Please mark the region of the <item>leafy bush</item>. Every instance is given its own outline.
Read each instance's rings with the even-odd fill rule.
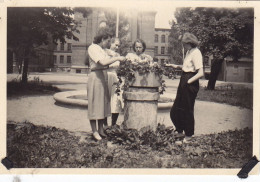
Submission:
[[[140,132],[124,129],[120,126],[111,127],[106,130],[108,137],[98,142],[94,141],[90,134],[83,139],[68,131],[51,127],[36,126],[28,122],[16,123],[9,121],[7,125],[7,157],[14,162],[14,168],[81,168],[177,168],[240,168],[252,157],[252,130],[247,128],[242,130],[229,131],[216,134],[198,136],[193,138],[191,143],[179,146],[173,142],[178,139],[172,133],[172,128],[167,128],[163,125],[158,125],[156,132],[144,130]]]
[[[33,80],[26,83],[21,82],[21,78],[19,75],[18,77],[13,79],[11,82],[7,82],[7,95],[8,97],[15,96],[27,95],[38,94],[52,94],[55,92],[59,92],[60,90],[56,87],[55,87],[50,84],[45,83],[38,77],[34,77]]]

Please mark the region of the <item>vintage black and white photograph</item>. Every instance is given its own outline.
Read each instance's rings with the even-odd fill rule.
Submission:
[[[98,169],[102,168],[145,169],[239,169],[253,157],[253,128],[254,34],[255,6],[245,7],[190,6],[174,6],[174,3],[150,8],[139,6],[88,6],[87,2],[85,6],[41,6],[35,7],[13,6],[7,7],[6,39],[7,37],[6,54],[6,156],[13,164],[13,168],[71,168]],[[150,6],[148,0],[145,5]]]

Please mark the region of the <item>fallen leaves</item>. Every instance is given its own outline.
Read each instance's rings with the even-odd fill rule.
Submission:
[[[82,137],[74,135],[65,130],[58,129],[54,127],[50,127],[36,126],[28,122],[18,123],[8,122],[7,127],[7,150],[8,158],[14,162],[15,168],[46,168],[50,167],[55,168],[82,168],[159,168],[239,168],[252,157],[252,130],[247,128],[242,130],[238,130],[194,137],[190,143],[178,146],[174,143],[177,139],[172,127],[166,127],[163,125],[158,125],[156,132],[145,130],[139,132],[135,130],[125,129],[121,126],[116,126],[106,129],[107,139],[97,142],[90,137]]]

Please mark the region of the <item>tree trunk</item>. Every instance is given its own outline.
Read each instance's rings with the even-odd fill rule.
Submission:
[[[25,53],[24,59],[24,63],[22,77],[22,83],[26,84],[28,80],[28,72],[29,58],[29,50],[26,50]]]
[[[215,88],[216,81],[218,76],[221,69],[221,67],[223,60],[217,60],[213,61],[213,62],[211,66],[211,72],[210,74],[208,83],[207,88],[209,90],[214,90]]]
[[[11,50],[7,50],[7,73],[13,73],[13,52]]]
[[[23,62],[21,58],[19,58],[18,65],[19,63],[18,68],[19,74],[23,73],[22,72],[22,68]]]

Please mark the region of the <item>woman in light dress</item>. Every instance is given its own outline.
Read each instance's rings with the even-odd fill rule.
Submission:
[[[102,140],[101,136],[105,137],[104,129],[103,125],[107,117],[111,115],[110,104],[110,97],[108,87],[108,77],[107,70],[109,65],[117,61],[124,61],[126,57],[120,56],[111,57],[103,50],[110,47],[110,43],[111,37],[106,32],[102,32],[97,35],[94,39],[93,43],[89,46],[88,50],[90,69],[91,71],[89,75],[87,88],[88,102],[88,115],[93,134],[93,137],[97,140]],[[96,120],[98,121],[98,129],[97,131]]]
[[[111,112],[112,114],[111,118],[111,122],[112,126],[116,124],[119,114],[120,113],[122,112],[123,106],[122,94],[119,94],[119,96],[116,92],[117,86],[118,80],[119,82],[116,72],[116,70],[119,66],[120,62],[118,61],[117,61],[110,65],[109,64],[108,75],[108,85],[111,98]],[[111,41],[111,45],[110,49],[106,49],[107,54],[112,57],[120,56],[118,52],[120,46],[120,42],[119,38],[112,38]],[[108,125],[106,120],[105,125],[106,126]]]

